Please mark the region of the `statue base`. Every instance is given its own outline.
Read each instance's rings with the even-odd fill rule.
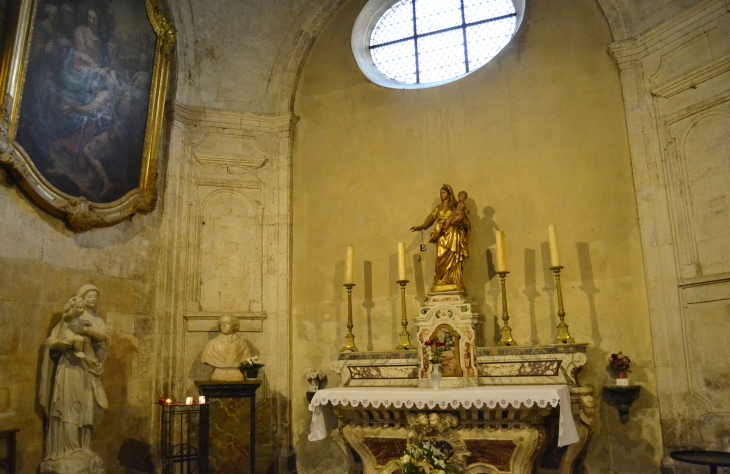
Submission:
[[[466,289],[464,285],[449,284],[447,285],[433,285],[431,288],[431,293],[453,292],[462,293],[466,294]]]
[[[105,474],[105,470],[103,466],[103,462],[99,455],[89,450],[80,450],[69,455],[63,458],[52,460],[44,460],[39,467],[40,474]]]
[[[432,369],[430,361],[431,351],[425,344],[426,340],[433,339],[445,344],[444,349],[445,358],[441,365],[442,380],[440,384],[441,388],[452,388],[474,386],[478,386],[478,379],[475,360],[476,328],[479,316],[473,311],[464,291],[454,290],[448,291],[430,292],[422,304],[418,315],[414,320],[417,331],[418,352],[420,358],[418,387],[431,387],[430,373]]]

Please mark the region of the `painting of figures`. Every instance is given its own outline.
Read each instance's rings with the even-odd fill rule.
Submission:
[[[38,0],[33,21],[15,140],[23,149],[41,175],[59,191],[73,197],[83,197],[92,202],[109,203],[119,199],[139,186],[154,62],[156,34],[147,17],[144,0]]]

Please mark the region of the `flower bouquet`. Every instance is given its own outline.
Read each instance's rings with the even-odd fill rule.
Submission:
[[[258,372],[260,368],[264,367],[264,365],[256,355],[247,359],[239,365],[239,369],[246,374],[246,379],[256,379],[258,376]]]
[[[629,357],[622,354],[622,352],[618,352],[617,354],[611,354],[608,361],[611,368],[617,371],[617,378],[623,381],[624,379],[628,382],[626,374],[628,372],[631,362]],[[622,383],[617,382],[617,384],[623,385],[627,385],[627,383]]]
[[[305,378],[308,380],[310,392],[316,392],[319,388],[320,383],[326,380],[327,378],[326,374],[314,369],[310,368],[305,374]]]
[[[440,389],[441,375],[443,370],[442,363],[445,359],[444,348],[445,344],[436,338],[434,339],[430,339],[424,342],[424,346],[428,347],[429,353],[429,361],[432,365],[431,380],[432,378],[432,387],[437,390]]]
[[[417,442],[409,438],[405,453],[396,463],[402,474],[459,474],[457,466],[450,462],[446,454],[433,443],[433,441],[425,440]]]

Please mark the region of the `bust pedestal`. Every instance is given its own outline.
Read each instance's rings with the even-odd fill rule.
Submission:
[[[261,380],[246,380],[242,381],[201,381],[195,382],[200,394],[205,395],[210,405],[209,445],[211,474],[225,474],[233,472],[254,474],[255,470],[255,443],[256,391],[261,384]]]

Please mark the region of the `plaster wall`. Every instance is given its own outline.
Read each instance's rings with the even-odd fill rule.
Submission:
[[[329,356],[343,345],[347,313],[346,296],[342,283],[346,245],[355,245],[356,263],[353,309],[355,341],[360,350],[386,350],[396,346],[401,312],[396,275],[396,243],[405,240],[408,250],[407,310],[412,319],[432,280],[434,247],[421,254],[418,249],[422,237],[407,230],[422,221],[438,202],[438,191],[443,182],[468,191],[473,234],[464,278],[471,298],[483,314],[482,345],[494,345],[500,305],[499,285],[491,262],[495,228],[506,232],[508,267],[508,300],[514,337],[522,345],[550,343],[555,334],[556,301],[547,248],[547,224],[557,224],[563,260],[564,295],[570,332],[579,341],[589,343],[588,363],[581,376],[582,383],[593,386],[600,401],[600,387],[610,379],[605,367],[609,353],[622,350],[635,361],[631,377],[643,386],[629,423],[621,425],[615,407],[602,403],[585,464],[586,472],[657,473],[662,451],[653,354],[639,228],[618,70],[605,50],[612,35],[597,3],[590,1],[529,1],[525,19],[515,38],[491,63],[463,79],[438,88],[405,91],[382,88],[369,82],[358,69],[350,49],[351,28],[365,0],[347,1],[333,16],[317,39],[302,70],[294,112],[300,117],[294,142],[293,171],[293,300],[292,328],[293,426],[300,472],[339,472],[346,459],[327,441],[311,443],[306,440],[310,416],[306,408],[304,372],[310,367],[328,370]],[[339,377],[330,371],[330,385],[336,385]]]
[[[18,473],[35,472],[43,457],[43,424],[42,411],[37,399],[43,343],[60,319],[65,303],[83,283],[91,283],[99,287],[101,294],[98,311],[109,327],[108,354],[101,379],[109,400],[109,409],[92,440],[92,448],[101,455],[109,473],[127,472],[123,466],[144,470],[154,465],[150,452],[156,441],[151,424],[157,414],[151,402],[155,399],[157,327],[154,311],[154,271],[158,244],[159,212],[137,216],[114,227],[76,233],[66,228],[63,222],[41,210],[22,194],[4,168],[0,169],[0,220],[4,223],[0,235],[0,339],[0,429],[18,428]]]

